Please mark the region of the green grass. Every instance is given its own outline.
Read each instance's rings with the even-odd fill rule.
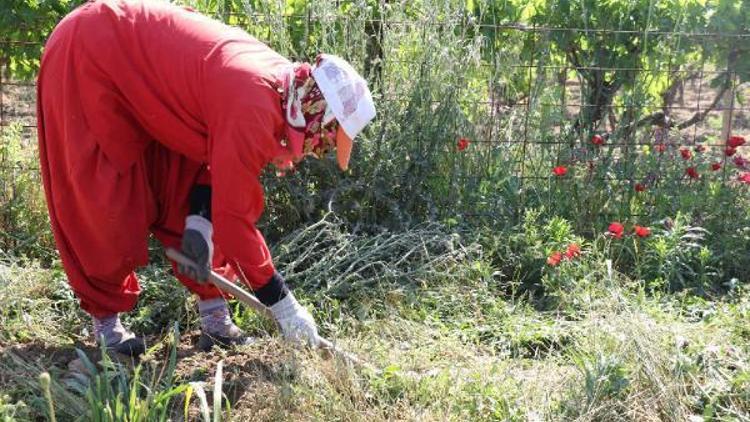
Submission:
[[[60,271],[7,263],[0,267],[0,302],[8,304],[0,312],[0,416],[12,421],[44,417],[50,408],[37,378],[42,371],[51,374],[51,394],[58,420],[92,420],[146,420],[203,418],[198,389],[203,387],[212,420],[217,363],[224,361],[220,394],[223,420],[530,420],[684,420],[695,415],[711,420],[741,420],[750,417],[750,334],[745,323],[750,315],[750,290],[739,286],[720,296],[700,296],[685,290],[656,289],[643,281],[630,279],[607,264],[612,244],[596,241],[584,247],[584,255],[562,267],[541,269],[570,279],[564,284],[548,284],[545,294],[557,297],[553,302],[520,287],[509,293],[491,247],[434,225],[393,236],[352,235],[330,218],[309,229],[296,232],[276,247],[282,269],[286,266],[303,302],[314,308],[323,333],[380,369],[379,373],[354,368],[284,345],[267,325],[237,306],[236,319],[259,338],[258,343],[242,350],[202,354],[192,353],[186,335],[175,345],[170,322],[177,322],[188,332],[196,323],[192,300],[172,299],[181,288],[167,276],[161,263],[142,271],[147,295],[128,320],[153,339],[148,357],[136,368],[104,359],[90,389],[65,387],[66,362],[76,357],[75,346],[83,347],[94,363],[101,355],[85,343],[88,322],[64,287]],[[382,266],[376,271],[349,269],[358,256],[370,256]],[[344,249],[337,262],[317,267],[318,255]],[[302,249],[311,253],[309,263],[291,261]],[[311,249],[304,240],[313,237],[328,247]],[[403,245],[420,245],[420,252],[406,256]],[[54,354],[27,353],[45,346]],[[351,283],[344,296],[340,286]]]
[[[32,139],[19,123],[4,128],[0,147],[0,420],[39,420],[55,414],[57,420],[359,420],[698,420],[750,420],[750,289],[746,288],[750,241],[747,186],[733,181],[743,170],[726,161],[721,172],[709,172],[711,162],[725,161],[714,115],[697,130],[673,131],[662,154],[652,145],[635,148],[630,143],[659,143],[651,126],[622,137],[615,130],[604,147],[592,146],[587,133],[574,134],[575,115],[544,104],[580,102],[571,69],[563,85],[555,68],[567,63],[554,37],[521,29],[493,30],[488,26],[531,19],[512,15],[513,1],[498,9],[494,2],[416,2],[408,7],[353,7],[347,2],[299,2],[258,5],[251,17],[235,2],[184,1],[249,29],[287,57],[312,59],[319,50],[343,55],[373,79],[371,18],[404,24],[384,26],[382,80],[374,91],[380,118],[359,137],[351,172],[340,173],[331,162],[308,160],[287,178],[264,177],[268,208],[260,227],[273,244],[273,257],[302,302],[312,309],[323,333],[381,370],[375,372],[351,368],[282,343],[271,324],[233,302],[233,319],[260,340],[254,345],[228,352],[196,353],[190,344],[198,324],[194,300],[173,280],[155,247],[153,264],[139,271],[144,292],[137,308],[123,318],[130,327],[148,336],[149,354],[138,364],[108,360],[91,342],[89,317],[79,309],[57,260],[47,218]],[[639,90],[618,93],[616,105],[656,93],[665,75],[638,73]],[[80,357],[85,352],[91,384],[69,382],[69,363]],[[672,67],[673,56],[665,44],[663,53],[643,52],[650,69]],[[548,257],[573,243],[580,245],[582,256],[550,267]],[[680,157],[679,149],[701,142],[717,144],[687,161]],[[603,234],[613,219],[626,224],[626,237],[618,240]],[[634,223],[652,228],[652,236],[644,240],[631,235]],[[553,165],[567,165],[569,174],[559,178],[549,175]],[[700,169],[701,179],[693,181],[684,176],[687,165]],[[696,52],[686,63],[704,67],[704,53]],[[470,148],[457,152],[456,140],[469,137]],[[646,183],[646,192],[634,193],[633,182]],[[304,19],[283,19],[280,13],[308,16]],[[39,382],[45,372],[51,377],[48,387]],[[634,120],[648,110],[635,110]]]

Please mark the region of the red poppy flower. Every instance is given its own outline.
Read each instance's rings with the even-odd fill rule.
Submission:
[[[462,151],[466,149],[469,146],[470,142],[468,139],[464,138],[460,138],[457,143],[457,147],[458,151]]]
[[[591,140],[592,144],[597,145],[603,145],[604,143],[604,139],[601,135],[597,134],[596,134],[592,136]]]
[[[737,148],[745,144],[745,138],[741,136],[731,136],[727,141],[727,145],[732,148]]]
[[[574,258],[579,256],[581,252],[581,250],[580,246],[576,243],[571,243],[568,247],[564,254],[565,259],[571,260]]]
[[[614,222],[609,225],[608,230],[609,234],[618,239],[622,238],[624,231],[624,227],[621,223],[617,222]]]
[[[697,179],[699,178],[699,174],[695,168],[693,167],[689,167],[686,169],[686,173],[689,177],[693,179]]]
[[[566,175],[568,170],[567,169],[565,166],[556,166],[558,167],[554,167],[552,171],[554,175],[555,175],[559,177]]]
[[[681,155],[684,160],[688,160],[692,158],[692,153],[689,149],[685,148],[681,148],[680,151]]]
[[[741,156],[736,156],[733,161],[736,166],[740,168],[744,168],[748,163],[748,161]]]
[[[722,165],[721,163],[714,163],[711,165],[711,169],[714,171],[717,171],[721,169]]]
[[[655,150],[660,153],[661,153],[665,152],[666,148],[666,145],[664,144],[658,144],[656,145],[655,146]]]
[[[636,183],[634,188],[636,192],[643,192],[646,190],[646,186],[645,185],[640,183]]]
[[[750,172],[744,172],[746,173],[742,173],[738,178],[739,181],[746,184],[750,184]]]
[[[736,148],[731,147],[727,147],[724,151],[726,156],[732,156],[737,152]]]
[[[651,231],[648,227],[638,226],[640,225],[635,225],[634,230],[635,234],[639,237],[644,238],[650,236],[651,232]]]
[[[704,145],[698,144],[700,145],[696,145],[694,149],[696,153],[701,153],[706,151],[706,147]]]
[[[554,251],[547,259],[547,264],[551,266],[556,266],[561,262],[562,258],[562,253],[558,251]]]

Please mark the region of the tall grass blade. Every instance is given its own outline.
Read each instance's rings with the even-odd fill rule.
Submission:
[[[210,414],[210,410],[208,404],[203,382],[191,382],[190,384],[194,389],[194,391],[199,400],[200,409],[204,422],[211,422]]]
[[[222,408],[221,404],[222,400],[223,370],[223,360],[218,362],[214,381],[213,400],[214,413],[213,418],[213,422],[221,422],[221,412]]]

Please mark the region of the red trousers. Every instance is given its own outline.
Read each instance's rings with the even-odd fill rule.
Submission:
[[[179,248],[185,220],[188,211],[190,190],[203,173],[202,166],[155,143],[148,147],[141,160],[127,171],[122,173],[109,166],[105,157],[92,145],[85,146],[83,137],[80,144],[74,145],[78,152],[83,149],[87,150],[86,157],[73,157],[67,153],[65,144],[50,142],[40,144],[43,177],[52,226],[59,251],[69,282],[83,309],[92,315],[100,317],[114,313],[130,311],[136,304],[140,289],[134,269],[148,263],[148,238],[150,232],[166,247]],[[176,278],[186,287],[202,299],[219,297],[221,292],[210,284],[200,284],[177,273],[175,268]],[[226,273],[231,271],[217,250],[214,261],[216,271]],[[97,188],[102,185],[114,187],[109,191],[103,191]]]
[[[263,211],[264,197],[259,175],[268,162],[286,151],[280,140],[286,128],[277,76],[290,62],[247,34],[165,2],[126,0],[97,0],[84,3],[59,23],[44,48],[37,85],[37,111],[40,163],[52,227],[65,271],[83,309],[96,316],[132,310],[140,289],[133,270],[148,262],[147,242],[151,233],[166,246],[179,247],[189,203],[189,194],[196,181],[210,173],[216,264],[222,264],[224,255],[252,289],[263,287],[275,272],[270,252],[256,224]],[[221,294],[213,287],[177,277],[189,289],[205,299]]]

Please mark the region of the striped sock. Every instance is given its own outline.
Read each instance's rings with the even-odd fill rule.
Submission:
[[[123,327],[119,318],[119,314],[114,314],[101,318],[93,317],[94,331],[95,337],[98,343],[103,337],[105,346],[111,347],[135,337],[133,333]]]
[[[226,300],[220,297],[212,299],[199,301],[198,305],[201,321],[201,327],[204,333],[215,336],[229,336],[235,326],[232,321]]]

